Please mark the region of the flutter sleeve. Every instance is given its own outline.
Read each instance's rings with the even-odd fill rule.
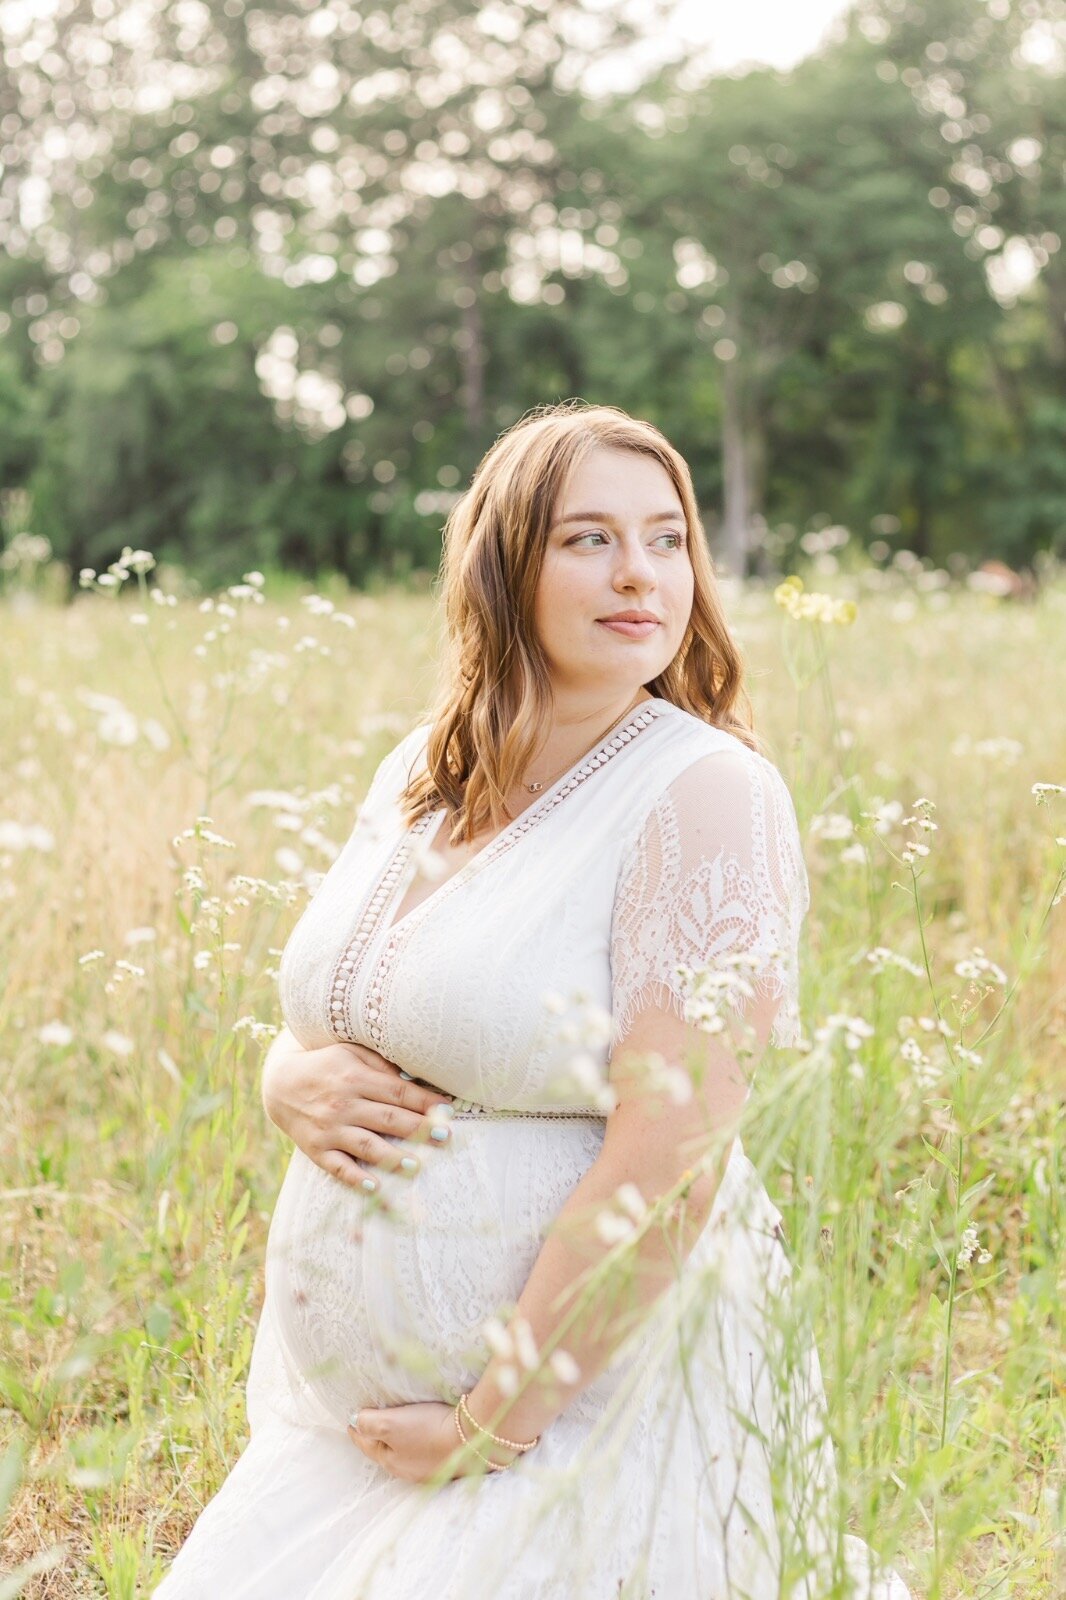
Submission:
[[[771,762],[737,742],[695,760],[659,794],[623,855],[612,917],[611,940],[612,1010],[616,1045],[646,1012],[657,1009],[690,1021],[732,1011],[772,1046],[795,1045],[801,1034],[798,1000],[798,947],[800,928],[809,904],[809,891],[795,811],[786,783]]]

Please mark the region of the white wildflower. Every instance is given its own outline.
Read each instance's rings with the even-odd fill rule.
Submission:
[[[1034,783],[1031,788],[1031,793],[1036,799],[1038,804],[1047,805],[1052,795],[1066,794],[1066,786],[1052,783]]]
[[[636,1230],[634,1224],[628,1219],[608,1210],[602,1210],[596,1218],[595,1228],[600,1239],[609,1246],[617,1244],[633,1238]]]
[[[599,1090],[604,1081],[603,1071],[599,1063],[587,1052],[578,1052],[570,1058],[570,1072],[575,1086],[583,1092],[593,1095]]]
[[[855,1052],[862,1048],[863,1041],[874,1036],[875,1030],[865,1019],[844,1014],[831,1014],[826,1019],[825,1023],[814,1031],[814,1037],[817,1042],[831,1043],[838,1035],[842,1035],[846,1046],[850,1051]]]
[[[281,813],[294,813],[299,821],[309,809],[310,801],[305,797],[300,797],[287,791],[264,789],[250,792],[245,798],[244,805],[250,809],[268,807]]]
[[[809,826],[810,836],[815,839],[822,839],[828,842],[837,842],[853,839],[854,827],[850,818],[843,813],[830,812],[813,816]]]
[[[549,1366],[553,1372],[564,1384],[574,1385],[579,1382],[581,1374],[579,1366],[571,1354],[565,1350],[559,1349],[553,1353],[549,1359]]]
[[[513,1336],[497,1317],[489,1317],[482,1326],[482,1333],[489,1348],[494,1355],[504,1360],[510,1359],[515,1355]]]
[[[870,812],[862,812],[861,815],[872,822],[874,832],[881,836],[885,835],[901,822],[905,810],[898,800],[885,801],[875,796],[873,802],[875,809]]]
[[[1014,764],[1024,752],[1024,746],[1017,740],[1005,736],[978,741],[973,748],[974,754],[985,759],[1002,762],[1009,765]]]
[[[102,1035],[101,1042],[106,1048],[122,1058],[129,1056],[134,1051],[134,1043],[129,1037],[117,1030],[109,1029]]]
[[[974,1258],[979,1264],[983,1264],[991,1260],[991,1253],[984,1249],[978,1250],[978,1232],[976,1226],[971,1224],[966,1227],[963,1233],[957,1257],[957,1267],[968,1266]]]
[[[974,947],[970,956],[956,963],[953,969],[957,975],[967,980],[980,983],[1005,985],[1008,981],[1005,972],[1000,967],[985,956],[981,947]]]
[[[616,1190],[614,1196],[615,1201],[625,1214],[637,1223],[641,1222],[647,1212],[647,1205],[638,1187],[630,1180],[620,1185]]]
[[[78,965],[86,966],[96,961],[104,958],[105,952],[99,949],[93,949],[78,958]]]
[[[925,977],[924,969],[908,958],[892,951],[886,947],[878,946],[867,952],[865,958],[875,973],[883,973],[889,965],[895,966],[918,978]]]
[[[536,1343],[530,1323],[525,1318],[515,1318],[513,1325],[513,1333],[516,1355],[520,1365],[528,1371],[533,1371],[538,1367],[539,1357]]]
[[[157,565],[155,558],[150,552],[142,550],[134,550],[125,545],[120,558],[120,564],[129,572],[136,574],[145,574]]]
[[[236,849],[234,842],[216,833],[209,825],[213,820],[208,816],[198,816],[193,827],[184,830],[173,838],[172,842],[175,848],[179,847],[183,841],[195,839],[201,843],[224,849]]]
[[[37,1037],[42,1044],[63,1047],[69,1045],[73,1039],[73,1030],[66,1024],[58,1020],[54,1020],[45,1024],[38,1030]]]
[[[0,850],[20,851],[31,850],[50,852],[55,848],[55,836],[46,828],[39,824],[22,824],[12,821],[0,821]]]
[[[133,946],[141,944],[154,942],[157,937],[156,929],[151,926],[139,926],[127,931],[123,940],[127,946]]]
[[[246,1015],[237,1019],[233,1025],[233,1032],[248,1032],[256,1043],[268,1042],[277,1036],[279,1029],[276,1025],[260,1021],[251,1015]]]

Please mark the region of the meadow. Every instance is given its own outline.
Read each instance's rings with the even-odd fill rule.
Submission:
[[[258,1077],[264,1047],[279,1025],[276,961],[309,892],[344,843],[377,763],[418,718],[431,696],[439,621],[431,593],[355,592],[332,580],[313,594],[257,572],[210,599],[187,591],[180,574],[134,561],[60,605],[44,572],[0,599],[0,1043],[3,1145],[0,1216],[0,1597],[146,1596],[246,1437],[242,1389],[261,1292],[264,1236],[288,1151],[260,1108]],[[1033,603],[1011,603],[911,561],[851,568],[831,558],[791,589],[723,584],[725,604],[746,657],[757,726],[791,787],[803,835],[812,894],[802,951],[805,1046],[763,1066],[744,1140],[784,1218],[797,1295],[813,1316],[841,1477],[842,1520],[894,1561],[920,1600],[1044,1600],[1066,1593],[1062,1110],[1066,1085],[1066,578],[1052,570]],[[855,607],[804,601],[813,587]]]

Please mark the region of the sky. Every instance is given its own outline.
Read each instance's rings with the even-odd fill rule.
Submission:
[[[725,70],[750,60],[788,68],[817,46],[827,27],[847,9],[848,0],[743,0],[679,0],[673,24],[677,37],[708,44],[713,64]]]
[[[849,8],[850,0],[738,0],[677,0],[670,27],[659,30],[634,53],[640,64],[615,61],[594,72],[585,82],[592,92],[619,90],[629,87],[633,75],[643,76],[656,59],[666,58],[680,42],[701,46],[709,70],[725,71],[743,68],[747,64],[765,64],[787,69],[818,47],[830,25]],[[643,9],[642,0],[634,0],[632,15],[638,19]]]

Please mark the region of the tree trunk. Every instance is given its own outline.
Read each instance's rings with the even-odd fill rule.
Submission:
[[[470,292],[469,303],[462,307],[461,317],[463,337],[459,346],[459,357],[463,378],[461,397],[472,456],[476,456],[483,447],[485,410],[484,377],[487,356],[480,298],[480,278],[477,253],[473,251],[461,265],[465,286]]]
[[[722,419],[721,430],[723,473],[723,506],[718,555],[721,567],[736,577],[744,577],[747,572],[751,515],[750,477],[747,444],[745,434],[741,382],[735,359],[722,364]]]

